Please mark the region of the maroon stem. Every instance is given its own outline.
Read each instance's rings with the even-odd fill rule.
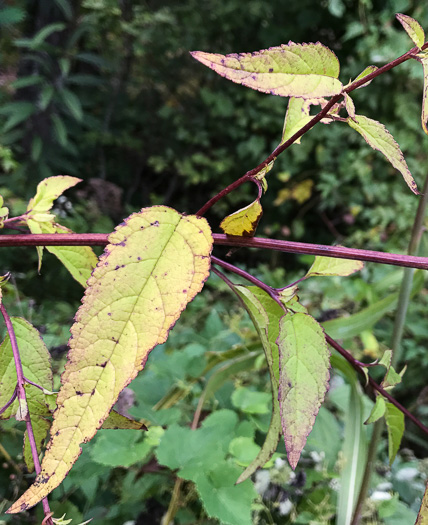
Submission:
[[[353,82],[344,88],[343,92],[332,97],[326,105],[304,126],[285,142],[277,147],[264,161],[231,184],[209,200],[195,215],[203,216],[212,206],[222,198],[262,171],[284,151],[325,117],[333,106],[343,97],[344,93],[349,93],[404,62],[414,57],[415,54],[419,52],[419,48],[415,47],[404,54],[361,79]],[[425,50],[428,46],[428,42],[421,47]]]
[[[397,408],[427,435],[428,435],[428,428],[424,425],[412,414],[379,385],[369,376],[368,377],[370,386],[384,397]],[[366,376],[362,368],[349,352],[342,347],[334,340],[326,334],[326,340],[330,346],[331,346],[336,350],[352,365],[355,370],[366,378]]]
[[[252,238],[229,236],[222,234],[213,234],[215,244],[237,247],[258,248],[268,249],[290,253],[318,255],[339,258],[356,260],[422,269],[428,269],[428,258],[398,254],[342,247],[261,238],[256,237]],[[105,246],[108,242],[108,234],[72,234],[48,234],[0,235],[0,247],[39,246],[83,246],[90,245]]]
[[[0,409],[0,415],[4,413],[11,404],[13,403],[17,396],[17,387],[15,387],[15,389],[11,397],[7,403]]]
[[[3,316],[5,322],[11,345],[15,364],[17,379],[16,392],[20,407],[26,407],[24,418],[31,451],[36,473],[38,475],[41,471],[41,467],[40,463],[29,411],[26,395],[25,386],[25,381],[21,359],[14,329],[10,318],[3,304],[0,304],[0,311]],[[51,514],[47,498],[43,498],[42,503],[45,516],[50,516]],[[54,525],[50,517],[46,521],[46,525]]]

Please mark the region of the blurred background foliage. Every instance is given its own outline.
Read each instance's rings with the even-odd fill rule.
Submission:
[[[341,79],[345,84],[370,64],[380,66],[407,51],[412,44],[394,16],[397,11],[413,16],[428,30],[428,5],[410,0],[269,0],[229,0],[223,3],[212,0],[4,0],[0,2],[0,192],[13,215],[20,215],[41,179],[58,173],[79,176],[84,182],[57,202],[56,211],[68,227],[81,232],[108,232],[128,214],[143,207],[162,203],[192,214],[199,209],[207,199],[261,162],[280,141],[287,101],[231,84],[191,59],[190,50],[224,53],[249,52],[284,43],[320,41],[336,52],[341,64]],[[88,446],[64,485],[55,492],[53,508],[79,521],[94,516],[105,524],[158,523],[169,505],[174,484],[174,463],[168,455],[168,425],[180,425],[185,432],[208,381],[225,361],[229,366],[204,406],[206,414],[222,408],[225,425],[232,411],[238,417],[219,460],[231,459],[241,468],[248,459],[245,454],[262,443],[270,409],[268,396],[254,397],[254,404],[242,402],[242,388],[262,395],[270,391],[262,360],[248,361],[249,370],[235,364],[241,348],[261,353],[252,327],[222,284],[213,278],[204,293],[194,301],[164,347],[153,354],[143,375],[133,383],[129,413],[152,422],[154,430],[137,445],[134,434],[110,449],[104,430]],[[342,123],[318,126],[278,158],[268,177],[269,189],[262,201],[264,212],[257,234],[277,238],[403,252],[407,246],[418,201],[392,167]],[[336,374],[329,398],[309,441],[304,460],[295,475],[286,467],[282,444],[275,461],[256,478],[257,495],[248,492],[254,523],[334,523],[346,407],[340,401],[349,385]],[[401,271],[370,265],[359,275],[344,279],[313,279],[302,285],[301,298],[312,314],[325,321],[346,316],[336,327],[345,345],[360,359],[373,360],[389,345]],[[36,251],[2,250],[0,271],[15,271],[4,293],[11,314],[24,316],[41,330],[59,371],[63,365],[69,328],[82,291],[54,259],[46,255],[41,276],[37,275]],[[423,82],[421,65],[409,61],[354,93],[357,112],[383,122],[401,146],[418,186],[422,186],[428,163],[428,141],[419,125]],[[428,466],[423,459],[428,445],[410,424],[401,454],[391,469],[387,464],[386,440],[382,442],[377,468],[364,514],[364,523],[391,525],[414,522]],[[426,421],[428,416],[426,382],[428,367],[426,314],[428,293],[421,278],[410,309],[403,346],[408,369],[403,384],[393,392],[399,400]],[[240,249],[233,256],[233,260],[253,268],[269,284],[281,286],[302,276],[312,258],[270,253],[264,254]],[[1,422],[2,446],[10,457],[0,470],[0,494],[8,503],[26,483],[16,466],[21,465],[22,426]],[[181,492],[183,503],[175,517],[176,523],[227,523],[218,509],[212,510],[190,472]],[[250,184],[217,204],[207,215],[215,232],[222,217],[254,198],[254,187]],[[35,523],[35,513],[15,520],[1,517],[0,522]],[[428,255],[428,244],[422,239],[421,255]],[[131,458],[126,455],[135,446],[140,452]],[[356,322],[350,315],[363,312]]]

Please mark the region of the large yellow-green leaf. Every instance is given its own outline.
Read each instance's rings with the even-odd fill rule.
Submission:
[[[360,261],[344,259],[340,259],[329,257],[317,256],[314,262],[305,277],[316,276],[348,276],[360,270],[364,267],[364,263]]]
[[[88,288],[76,316],[76,321],[71,330],[70,349],[57,400],[58,408],[54,415],[50,442],[42,464],[42,471],[27,492],[9,509],[9,513],[19,512],[36,504],[60,484],[81,452],[80,444],[91,439],[107,417],[119,394],[143,368],[149,353],[156,345],[165,341],[170,330],[187,304],[202,288],[209,273],[212,236],[206,219],[194,216],[185,216],[170,208],[157,206],[132,215],[109,236],[109,244],[88,282]]]
[[[223,55],[196,51],[191,53],[193,57],[222,76],[232,81],[262,92],[287,97],[312,98],[319,98],[339,94],[342,90],[342,83],[337,79],[340,69],[338,59],[332,51],[320,43],[297,44],[290,41],[290,43],[252,53],[247,53]]]
[[[362,115],[356,115],[352,118],[347,118],[347,124],[361,134],[368,144],[374,149],[381,152],[392,165],[395,168],[400,172],[410,189],[416,194],[418,194],[417,186],[412,176],[399,146],[387,129],[379,122]]]
[[[258,198],[253,203],[239,210],[224,218],[220,224],[220,227],[226,235],[231,235],[249,237],[254,236],[258,223],[263,213],[262,207]]]
[[[265,353],[271,380],[272,394],[272,415],[270,425],[263,445],[256,457],[238,478],[237,483],[241,483],[250,477],[258,468],[262,468],[270,459],[276,450],[280,436],[281,430],[281,423],[278,399],[279,375],[278,347],[276,343],[279,333],[279,322],[284,313],[284,311],[266,292],[255,286],[248,287],[242,286],[236,286],[235,291],[242,300],[246,309],[249,314],[258,333]]]
[[[27,215],[33,215],[47,213],[52,207],[55,200],[66,190],[80,182],[82,180],[75,177],[67,176],[63,176],[55,176],[45,179],[38,184],[36,194],[29,202],[27,209]]]
[[[428,525],[428,483],[427,483],[424,495],[415,525]]]
[[[312,429],[316,416],[323,401],[328,388],[330,361],[330,355],[323,330],[314,318],[307,314],[301,313],[289,313],[281,318],[278,338],[280,371],[279,392],[279,401],[282,424],[288,460],[291,467],[295,469],[306,441],[307,437]]]
[[[395,15],[396,17],[402,25],[408,35],[417,47],[420,49],[423,45],[425,41],[425,34],[423,29],[417,21],[410,16],[399,13]]]

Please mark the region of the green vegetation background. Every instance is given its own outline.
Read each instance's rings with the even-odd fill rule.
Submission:
[[[108,232],[126,216],[146,205],[165,204],[192,214],[210,197],[265,158],[279,142],[287,100],[264,95],[225,81],[190,58],[189,50],[225,53],[254,51],[283,43],[321,41],[339,56],[342,81],[347,82],[371,63],[380,66],[407,51],[412,44],[395,19],[395,12],[410,14],[428,29],[428,6],[408,0],[298,0],[227,0],[144,1],[128,0],[0,1],[0,192],[13,215],[20,215],[40,180],[51,175],[67,174],[83,178],[83,184],[58,202],[56,210],[71,229],[84,232]],[[167,344],[154,352],[143,375],[135,381],[125,406],[134,417],[150,420],[155,427],[147,439],[128,432],[103,431],[87,449],[62,487],[55,492],[53,508],[79,520],[95,516],[105,524],[158,523],[168,507],[174,482],[173,469],[178,468],[167,442],[174,424],[182,444],[193,438],[202,447],[200,468],[206,469],[233,457],[232,479],[263,438],[270,411],[268,383],[262,361],[251,362],[249,369],[234,367],[206,404],[207,413],[220,409],[217,424],[230,426],[229,440],[211,457],[203,447],[221,436],[190,438],[186,432],[209,374],[204,372],[213,355],[230,359],[231,348],[260,350],[249,322],[220,282],[213,278],[179,323]],[[320,124],[277,160],[268,178],[269,190],[263,198],[264,215],[257,234],[276,238],[405,252],[418,202],[398,173],[344,124],[326,126]],[[283,446],[275,463],[256,481],[258,496],[248,488],[241,501],[252,503],[253,523],[333,523],[343,429],[347,386],[337,378],[302,465],[294,476],[283,461]],[[5,295],[12,314],[25,316],[42,331],[59,371],[63,364],[68,331],[82,291],[52,257],[45,256],[41,277],[37,274],[36,251],[20,249],[2,250],[0,272],[15,272]],[[395,303],[391,302],[374,328],[372,315],[380,301],[397,290],[402,271],[370,265],[355,278],[314,280],[302,286],[302,300],[321,321],[370,308],[361,326],[344,341],[361,359],[373,359],[389,346]],[[423,75],[417,62],[407,62],[354,94],[358,111],[385,124],[401,146],[416,182],[421,186],[428,167],[428,141],[419,125]],[[409,425],[401,453],[391,470],[387,464],[386,440],[382,444],[372,491],[394,495],[386,503],[372,498],[367,503],[365,523],[410,523],[416,513],[428,464],[423,460],[428,447],[416,430]],[[422,418],[427,418],[426,380],[428,369],[427,291],[424,287],[410,309],[403,346],[408,370],[396,396]],[[250,252],[242,249],[233,254],[234,261],[256,270],[270,284],[285,285],[308,268],[312,258]],[[215,523],[221,515],[191,471],[182,492],[182,503],[176,523]],[[215,231],[224,215],[250,202],[254,189],[251,184],[217,204],[208,217]],[[0,472],[0,497],[13,500],[26,482],[6,460]],[[1,444],[20,466],[22,426],[1,422]],[[167,396],[176,393],[181,400],[174,406]],[[34,523],[34,514],[21,518],[20,523]],[[423,238],[421,255],[428,255],[428,245]],[[220,473],[210,470],[212,484]]]

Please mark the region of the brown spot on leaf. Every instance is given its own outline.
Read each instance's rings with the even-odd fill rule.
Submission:
[[[76,395],[81,396],[83,396],[83,392],[79,391],[76,390]]]
[[[95,391],[95,387],[91,392],[91,394],[89,395],[93,396],[96,390]]]
[[[107,364],[107,361],[105,361],[105,362],[100,364],[99,366],[103,368],[105,368]]]

